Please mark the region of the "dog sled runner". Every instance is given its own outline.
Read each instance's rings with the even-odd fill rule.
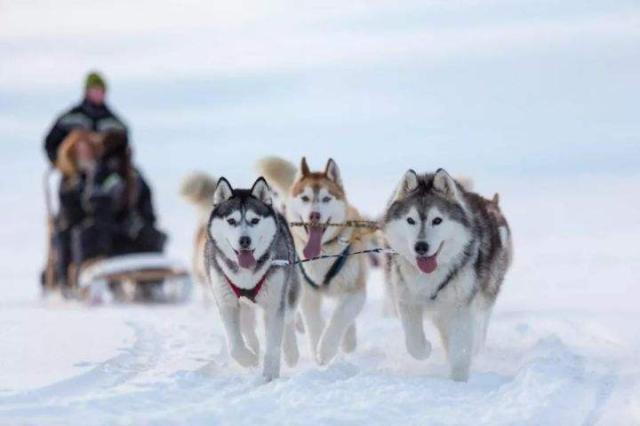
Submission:
[[[78,280],[78,291],[91,303],[99,303],[111,300],[128,303],[135,302],[178,303],[186,301],[190,295],[192,284],[190,274],[181,262],[166,258],[163,254],[143,253],[117,256],[98,261],[86,267],[80,272]]]

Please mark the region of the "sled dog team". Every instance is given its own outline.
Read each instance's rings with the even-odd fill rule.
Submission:
[[[223,177],[217,181],[204,174],[194,174],[184,181],[182,193],[192,202],[200,206],[202,219],[195,243],[194,268],[197,278],[210,284],[224,326],[230,355],[239,364],[246,367],[259,365],[260,344],[256,332],[256,312],[263,312],[266,334],[263,367],[263,378],[270,380],[279,376],[281,352],[288,366],[295,365],[299,357],[295,328],[304,328],[311,354],[320,366],[329,363],[339,351],[353,352],[357,344],[357,318],[365,303],[368,262],[367,256],[349,254],[384,244],[394,253],[384,257],[388,292],[402,325],[407,350],[412,357],[422,360],[429,357],[432,348],[423,331],[423,314],[427,313],[438,330],[448,358],[451,378],[458,381],[467,381],[473,355],[483,343],[492,309],[513,254],[509,227],[499,207],[497,195],[491,200],[472,192],[442,169],[422,175],[408,169],[391,196],[377,231],[359,227],[347,226],[347,222],[364,219],[348,201],[338,165],[330,158],[323,171],[311,171],[304,157],[298,167],[280,158],[270,157],[259,161],[258,168],[262,175],[250,189],[237,189]],[[334,306],[328,319],[322,316],[321,306],[330,300]],[[299,260],[322,257],[302,264]],[[296,322],[299,311],[302,324]]]

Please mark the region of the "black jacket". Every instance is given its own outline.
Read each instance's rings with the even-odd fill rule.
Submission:
[[[62,181],[60,189],[60,212],[57,223],[62,230],[68,229],[88,218],[96,219],[114,229],[129,234],[135,234],[138,228],[144,225],[154,226],[156,219],[153,208],[151,191],[145,180],[139,172],[135,171],[134,195],[130,207],[122,207],[120,201],[122,197],[121,187],[125,184],[119,175],[98,170],[95,177],[90,179],[84,176],[79,177],[73,181]]]
[[[84,260],[132,253],[155,252],[162,252],[167,239],[166,235],[155,227],[156,218],[153,211],[151,191],[144,179],[136,170],[134,174],[134,191],[130,199],[132,204],[124,207],[121,202],[123,194],[121,190],[124,182],[118,173],[110,173],[108,169],[100,167],[90,176],[80,175],[72,179],[62,180],[60,188],[60,209],[58,217],[54,242],[57,252],[57,273],[61,279],[66,280],[70,262],[82,263]]]
[[[78,105],[63,114],[58,118],[49,132],[45,139],[45,149],[49,160],[54,164],[56,160],[58,147],[70,132],[75,129],[82,129],[90,131],[103,132],[109,130],[119,130],[127,133],[127,126],[104,104],[99,106],[91,103],[85,99]]]

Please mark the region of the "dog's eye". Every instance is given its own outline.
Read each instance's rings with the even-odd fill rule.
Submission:
[[[416,223],[414,219],[410,217],[409,218],[408,216],[407,221],[410,225],[415,225],[415,223]]]
[[[257,225],[260,221],[260,219],[258,218],[254,218],[249,222],[253,225]]]
[[[325,203],[329,203],[327,202],[331,201],[331,197],[327,196],[325,196],[324,198],[323,196],[322,202]]]
[[[308,196],[305,195],[301,197],[301,200],[306,203],[306,202],[310,202],[308,201],[310,200]]]
[[[433,219],[432,224],[435,225],[433,226],[438,225],[442,223],[442,219],[439,217],[437,217]]]
[[[236,220],[232,218],[228,218],[230,219],[227,219],[227,223],[232,226],[235,226],[237,222],[236,221]]]

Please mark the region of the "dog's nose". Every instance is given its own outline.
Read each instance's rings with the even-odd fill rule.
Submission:
[[[321,215],[319,212],[311,212],[309,216],[309,220],[312,222],[315,222],[320,221]]]
[[[247,236],[241,236],[239,240],[239,244],[241,249],[249,249],[251,245],[251,238]]]
[[[429,244],[423,241],[420,241],[415,244],[414,249],[416,253],[420,256],[423,256],[427,254],[429,250]]]

